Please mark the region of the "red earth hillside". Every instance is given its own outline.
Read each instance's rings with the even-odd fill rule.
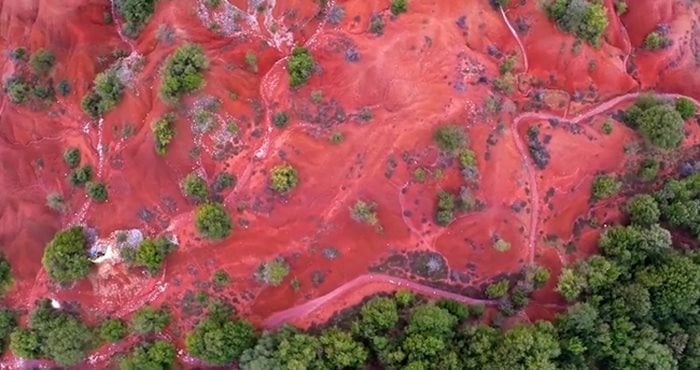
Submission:
[[[624,175],[637,168],[641,157],[626,148],[641,141],[637,134],[614,118],[643,90],[700,98],[696,36],[699,4],[681,0],[638,0],[619,18],[607,0],[610,24],[599,48],[584,43],[574,49],[575,38],[558,30],[534,0],[514,1],[502,14],[486,1],[409,1],[409,11],[396,17],[389,10],[389,0],[331,0],[323,8],[316,1],[270,0],[261,12],[249,1],[229,0],[217,11],[208,10],[200,0],[161,0],[146,28],[133,40],[118,33],[120,22],[104,23],[113,6],[107,0],[0,0],[0,66],[3,82],[17,71],[9,53],[16,48],[53,50],[57,60],[50,78],[68,80],[73,90],[46,108],[13,104],[5,94],[0,100],[0,247],[12,264],[15,281],[3,304],[29,310],[37,299],[47,297],[75,306],[90,323],[110,315],[126,318],[144,304],[169,304],[177,320],[167,334],[179,345],[196,316],[182,308],[195,291],[205,291],[234,303],[239,314],[261,326],[272,327],[288,322],[304,327],[327,320],[334,313],[373,293],[408,287],[425,293],[493,304],[482,293],[484,285],[503,276],[511,277],[530,264],[545,265],[556,277],[562,266],[592,253],[602,227],[621,218],[619,198],[590,203],[590,186],[599,171]],[[58,230],[74,225],[86,225],[107,241],[119,230],[139,229],[145,235],[175,234],[180,245],[155,277],[113,260],[95,266],[88,278],[66,288],[50,283],[41,261],[45,245]],[[194,227],[194,203],[183,196],[178,183],[193,170],[211,183],[221,171],[235,175],[238,183],[221,196],[234,221],[233,235],[218,243],[199,238]],[[171,107],[159,97],[160,70],[167,56],[186,41],[202,45],[210,62],[204,88]],[[88,92],[96,74],[108,68],[120,54],[141,62],[117,106],[97,122],[81,111],[80,100]],[[63,150],[75,145],[110,191],[107,203],[95,203],[68,182]],[[476,172],[464,177],[455,159],[440,152],[432,137],[438,126],[453,123],[463,129],[476,156]],[[436,196],[441,189],[457,195],[462,187],[477,204],[472,211],[461,213],[446,227],[435,224]],[[294,44],[308,48],[319,66],[307,84],[297,89],[290,89],[286,62]],[[565,307],[552,278],[518,319],[548,318]],[[151,124],[170,110],[177,114],[175,137],[166,156],[156,154]],[[291,271],[278,288],[260,283],[253,275],[262,262],[284,256]],[[296,167],[300,185],[284,196],[269,189],[270,169],[286,162]],[[199,133],[191,115],[206,100],[219,99],[212,132]],[[667,24],[673,45],[659,52],[641,49],[645,36],[659,24]],[[513,55],[515,80],[510,95],[495,91],[492,86],[507,55]],[[355,221],[349,211],[358,199],[376,203],[379,228]],[[542,170],[528,152],[528,131],[536,126],[551,159]],[[68,210],[60,214],[46,207],[46,196],[56,191],[66,199]],[[88,362],[89,367],[102,367],[120,347],[103,347]],[[700,126],[688,122],[684,148],[698,145]],[[210,280],[217,269],[232,276],[232,284],[216,290]],[[289,113],[289,125],[280,129],[274,125],[275,112]],[[369,31],[371,20],[380,15],[385,25],[380,35]],[[600,125],[612,118],[613,132],[605,136]],[[245,60],[250,52],[257,56],[257,72]],[[510,243],[507,251],[493,248],[498,239]],[[20,367],[7,355],[5,363]]]

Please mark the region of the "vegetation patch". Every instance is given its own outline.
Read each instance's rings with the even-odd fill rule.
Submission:
[[[156,340],[152,342],[144,342],[136,346],[126,355],[119,358],[118,362],[120,370],[160,369],[172,369],[176,362],[176,349],[170,342],[163,340]]]
[[[208,68],[209,62],[201,46],[189,43],[179,47],[170,55],[166,61],[162,72],[161,81],[161,95],[166,103],[177,103],[180,99],[184,95],[199,89],[204,85],[204,71]]]
[[[641,95],[633,105],[624,112],[623,118],[626,124],[638,130],[645,141],[655,147],[663,149],[673,149],[679,147],[683,140],[684,136],[684,120],[682,114],[676,108],[676,104],[662,99],[653,95]],[[680,108],[684,114],[689,114],[688,103],[682,103]]]
[[[615,195],[620,191],[622,184],[619,180],[612,176],[606,175],[600,175],[595,178],[592,186],[591,197],[595,201],[604,199],[609,198]]]
[[[304,47],[294,47],[287,63],[287,68],[289,76],[289,83],[292,88],[296,88],[306,84],[311,77],[312,73],[316,70],[316,64],[309,50]]]
[[[545,6],[549,19],[555,22],[559,28],[566,32],[570,33],[594,46],[600,45],[600,38],[604,33],[608,25],[608,21],[606,9],[601,1],[591,0],[553,0]]]
[[[290,269],[289,265],[284,258],[280,257],[266,262],[260,265],[254,276],[260,281],[266,284],[276,287],[280,285],[288,274]]]
[[[84,96],[81,102],[81,107],[84,112],[93,119],[97,119],[113,108],[121,100],[125,86],[118,75],[116,65],[111,68],[100,73],[95,77],[94,86],[90,92]]]
[[[232,223],[231,218],[226,209],[221,204],[215,203],[206,203],[198,207],[196,211],[196,227],[199,233],[207,239],[216,240],[224,239],[230,235],[232,228]]]
[[[540,139],[539,129],[535,126],[531,126],[528,130],[528,149],[533,160],[538,168],[542,170],[546,168],[548,164],[550,159],[550,155],[546,147]]]
[[[447,262],[441,254],[430,251],[417,251],[408,253],[409,264],[410,272],[424,278],[434,280],[438,280],[447,278],[449,272]]]
[[[397,16],[408,11],[408,0],[392,0],[391,2],[390,9],[391,13],[395,16]]]
[[[454,154],[455,153],[466,146],[466,137],[461,127],[454,125],[446,125],[438,128],[434,133],[433,137],[438,146],[442,151]]]
[[[106,187],[104,183],[100,182],[93,182],[91,181],[86,183],[85,187],[86,193],[94,202],[102,203],[106,201],[108,197],[108,192]]]
[[[136,38],[145,27],[150,19],[155,10],[155,7],[158,0],[122,0],[117,2],[116,1],[118,14],[124,18],[125,22],[122,26],[122,32],[126,35],[132,38]]]
[[[144,335],[158,333],[162,332],[167,327],[171,320],[171,313],[165,308],[157,309],[146,305],[135,312],[131,319],[131,329],[138,334]]]
[[[276,166],[272,169],[270,179],[270,188],[274,191],[281,194],[289,192],[297,186],[299,182],[298,174],[295,168],[288,164]]]
[[[378,224],[377,209],[377,204],[372,202],[366,202],[362,200],[358,200],[353,206],[350,210],[351,216],[355,221],[365,223],[374,226]]]
[[[46,246],[42,260],[43,265],[51,280],[65,284],[84,278],[89,272],[92,264],[87,255],[87,242],[82,227],[73,227],[58,232],[50,242]]]
[[[128,328],[126,324],[123,320],[116,318],[104,320],[99,327],[99,336],[101,340],[112,343],[117,342],[124,338],[128,333]]]
[[[180,186],[181,190],[185,196],[199,203],[206,201],[209,196],[208,186],[205,180],[199,176],[195,173],[190,173],[180,182]]]
[[[69,182],[74,186],[83,186],[92,179],[92,167],[89,165],[84,165],[83,167],[77,168],[70,172],[69,177]]]
[[[137,267],[143,267],[152,275],[156,274],[161,270],[167,256],[176,249],[177,245],[166,237],[148,238],[143,240],[136,249],[128,248],[122,249],[122,257],[130,266]]]
[[[12,270],[9,262],[5,256],[1,251],[0,253],[0,297],[2,297],[5,293],[11,286],[13,282]]]
[[[151,127],[155,142],[155,149],[157,154],[162,155],[166,154],[170,143],[171,143],[175,135],[175,129],[174,125],[176,117],[174,113],[169,113],[154,122]]]

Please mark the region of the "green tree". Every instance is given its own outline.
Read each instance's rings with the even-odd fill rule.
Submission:
[[[676,111],[680,114],[683,120],[686,120],[694,116],[695,116],[697,107],[693,101],[684,97],[676,99],[675,106]]]
[[[279,165],[274,167],[271,172],[270,183],[270,188],[276,192],[281,193],[286,193],[293,189],[298,185],[299,181],[298,173],[295,168],[288,164],[283,165]]]
[[[20,76],[12,76],[6,80],[4,84],[3,89],[13,103],[18,104],[22,104],[28,99],[30,91],[30,87],[28,83]]]
[[[185,196],[192,199],[197,202],[203,202],[209,197],[208,188],[206,181],[195,173],[189,173],[180,183],[180,187],[182,191]]]
[[[166,103],[176,103],[184,95],[199,89],[204,85],[204,78],[203,73],[208,68],[209,62],[201,46],[189,43],[181,46],[169,56],[165,63],[162,74],[161,81],[161,94]]]
[[[86,244],[86,240],[82,227],[74,227],[58,232],[50,242],[46,246],[42,260],[43,265],[51,279],[60,283],[68,283],[84,278],[89,272],[91,263],[87,255]]]
[[[290,86],[293,88],[299,87],[305,84],[310,79],[311,75],[316,69],[316,63],[308,49],[303,47],[294,47],[292,53],[287,62],[287,69],[289,76]]]
[[[680,113],[672,106],[665,104],[652,107],[644,111],[639,118],[638,123],[641,135],[651,144],[657,147],[665,149],[670,149],[679,147],[684,137],[684,132],[683,127],[684,121]]]
[[[463,132],[462,128],[456,125],[447,125],[437,128],[433,136],[434,139],[441,150],[450,153],[455,153],[460,150],[463,149],[466,144],[466,137]]]
[[[592,200],[600,200],[604,199],[609,198],[616,194],[620,191],[622,185],[620,181],[611,176],[607,175],[598,175],[594,180],[592,187]]]
[[[166,258],[176,247],[176,245],[165,237],[161,237],[153,239],[148,238],[142,241],[135,252],[133,262],[135,266],[145,267],[150,274],[154,275],[160,271]]]
[[[41,49],[33,53],[30,58],[29,63],[32,69],[36,74],[40,75],[48,73],[53,67],[55,63],[55,58],[54,54],[50,51],[45,49]]]
[[[99,335],[102,340],[106,342],[116,342],[124,338],[128,333],[128,329],[126,324],[120,319],[117,318],[107,319],[108,320],[103,321],[99,328]]]
[[[392,0],[390,7],[391,13],[395,16],[397,16],[408,11],[408,1],[406,0]]]
[[[69,175],[69,182],[74,186],[83,186],[91,180],[92,176],[92,167],[89,165],[85,165],[81,167],[73,170]]]
[[[583,278],[575,273],[573,269],[566,268],[562,270],[557,287],[557,291],[568,301],[573,301],[577,299],[583,291],[585,282]]]
[[[332,369],[359,369],[364,367],[369,357],[368,351],[361,342],[354,339],[352,335],[337,328],[331,328],[323,332],[319,337],[319,341],[323,349],[323,357],[327,365]]]
[[[273,122],[275,126],[279,128],[283,128],[286,127],[289,122],[289,115],[285,112],[281,111],[283,112],[276,112],[273,117]]]
[[[247,321],[235,319],[231,319],[229,315],[213,313],[213,315],[210,311],[209,315],[199,322],[192,331],[187,334],[186,339],[186,344],[188,352],[194,356],[203,360],[210,364],[219,365],[229,364],[238,360],[241,355],[245,350],[253,348],[256,343],[256,335],[253,326]]]
[[[174,113],[169,113],[159,119],[152,124],[151,128],[155,141],[155,149],[157,154],[162,155],[166,154],[170,143],[171,143],[175,135],[175,130],[174,125],[176,117]]]
[[[121,100],[125,86],[119,76],[117,69],[114,67],[100,73],[95,77],[93,89],[84,96],[81,102],[81,109],[92,118],[96,119],[102,116],[114,107]]]
[[[608,25],[608,21],[606,9],[602,3],[596,1],[578,0],[553,0],[545,6],[549,18],[555,22],[559,28],[580,38],[595,46],[599,45],[601,36],[603,35]]]
[[[90,181],[85,184],[86,193],[93,201],[101,203],[106,201],[108,197],[108,192],[106,187],[104,183],[100,182],[94,182]]]
[[[232,226],[231,218],[226,209],[221,205],[217,203],[206,203],[198,207],[196,211],[196,227],[199,233],[206,238],[214,240],[227,238],[231,234]]]
[[[0,296],[1,298],[8,289],[9,289],[13,282],[12,270],[9,262],[5,256],[3,252],[0,251]]]
[[[637,280],[650,291],[651,299],[651,304],[656,317],[662,318],[674,315],[682,315],[697,305],[700,295],[700,266],[694,263],[690,258],[683,256],[672,256],[656,266],[649,267],[639,272]]]
[[[398,323],[399,317],[398,309],[394,300],[386,297],[377,297],[370,300],[362,306],[358,319],[354,325],[354,330],[366,338],[370,338],[376,335],[382,334],[392,328]]]
[[[117,9],[119,13],[126,21],[122,27],[123,33],[132,38],[136,38],[146,25],[154,12],[157,0],[123,0],[118,3]]]
[[[137,333],[143,335],[154,333],[159,333],[167,327],[171,320],[171,316],[168,310],[164,308],[157,309],[149,306],[147,306],[138,310],[131,318],[131,328]]]
[[[79,149],[76,147],[70,147],[65,150],[63,154],[63,159],[66,164],[69,168],[73,169],[77,168],[80,163],[81,158]]]
[[[651,195],[645,194],[641,194],[635,196],[628,201],[627,206],[627,211],[630,216],[631,222],[634,224],[642,226],[650,226],[653,224],[658,223],[661,213],[655,199]]]
[[[17,314],[13,310],[2,308],[0,308],[0,351],[4,351],[8,343],[10,334],[13,332],[17,325]]]
[[[496,282],[492,283],[487,286],[485,291],[486,295],[490,298],[499,298],[503,297],[507,294],[509,287],[509,282],[507,279],[503,279]]]
[[[145,342],[138,345],[126,356],[119,359],[119,368],[122,370],[160,369],[165,370],[172,369],[176,361],[176,348],[170,343],[163,340],[157,340],[153,342]]]
[[[277,258],[270,261],[261,264],[256,274],[257,279],[265,283],[276,287],[280,285],[284,279],[289,273],[290,268],[288,263],[286,262],[284,258]]]

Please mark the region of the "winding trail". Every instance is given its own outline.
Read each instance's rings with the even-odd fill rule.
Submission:
[[[502,6],[499,6],[499,10],[506,25],[516,41],[517,42],[522,54],[524,69],[523,73],[527,73],[529,70],[529,65],[526,51],[523,44],[516,31],[509,21]]]
[[[422,294],[437,297],[451,299],[466,304],[473,305],[477,304],[490,305],[495,305],[497,301],[491,300],[485,300],[472,298],[440,289],[434,288],[405,279],[383,274],[366,274],[357,277],[326,294],[305,303],[274,314],[265,319],[263,324],[265,328],[273,329],[284,323],[300,317],[306,316],[312,313],[327,302],[340,296],[349,291],[371,283],[381,283],[386,284],[392,288],[399,288],[403,287]]]

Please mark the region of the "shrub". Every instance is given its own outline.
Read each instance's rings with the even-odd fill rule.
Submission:
[[[194,200],[197,202],[202,202],[206,200],[209,196],[208,191],[208,187],[206,181],[194,173],[189,173],[180,183],[180,187],[182,191],[185,196]]]
[[[600,175],[595,178],[592,187],[592,200],[600,200],[608,198],[618,193],[621,188],[621,182],[611,176],[605,175]]]
[[[438,225],[442,226],[446,226],[453,221],[455,216],[454,213],[456,206],[455,196],[454,195],[444,191],[440,191],[437,195],[437,206],[436,221]]]
[[[471,150],[467,149],[466,149],[459,151],[458,157],[457,157],[461,168],[465,169],[466,168],[471,168],[475,166],[476,166],[476,153]]]
[[[298,174],[296,170],[289,164],[279,165],[274,167],[271,172],[270,183],[270,188],[274,191],[278,193],[286,193],[294,188],[298,185],[299,181]]]
[[[67,207],[63,198],[60,194],[56,192],[52,192],[47,195],[46,200],[46,206],[53,210],[61,213],[65,212]]]
[[[258,270],[255,275],[257,279],[265,283],[275,287],[279,286],[283,281],[285,277],[289,274],[289,266],[285,259],[280,257],[270,261],[261,264]]]
[[[381,35],[383,34],[385,25],[381,15],[373,15],[370,22],[370,26],[369,31],[377,35]]]
[[[343,142],[345,137],[344,136],[342,132],[336,131],[330,135],[329,139],[332,144],[339,144]]]
[[[227,172],[220,172],[216,177],[212,185],[213,192],[220,192],[227,188],[234,187],[236,184],[237,180],[236,176],[231,174]]]
[[[647,158],[642,161],[638,174],[641,180],[646,182],[650,182],[655,180],[660,169],[660,164],[657,160]]]
[[[532,281],[535,289],[538,289],[542,287],[549,281],[550,277],[550,271],[546,267],[538,266],[532,269]]]
[[[23,47],[18,47],[14,49],[13,49],[11,53],[10,54],[10,58],[14,61],[24,61],[27,55],[27,49]]]
[[[123,32],[128,36],[134,38],[141,32],[148,22],[155,10],[155,5],[158,0],[123,0],[118,3],[118,12],[126,21],[123,25]]]
[[[656,31],[651,31],[646,37],[643,45],[645,49],[652,50],[656,50],[663,49],[671,45],[671,40],[660,32]]]
[[[609,135],[611,134],[613,130],[612,121],[608,119],[602,124],[601,128],[603,133],[607,135]]]
[[[217,8],[220,4],[220,1],[222,0],[206,0],[205,2],[206,6],[213,9]]]
[[[641,194],[635,196],[628,201],[627,206],[627,211],[633,224],[636,224],[642,226],[650,226],[658,222],[661,214],[660,210],[656,201],[652,196],[645,194]]]
[[[258,59],[256,55],[256,54],[251,51],[247,51],[245,55],[245,61],[248,67],[251,72],[256,73],[258,72]]]
[[[45,74],[51,70],[55,63],[55,56],[50,50],[40,49],[31,55],[29,63],[34,72],[39,75]]]
[[[74,147],[69,147],[71,148],[66,149],[63,154],[63,159],[67,166],[72,169],[77,168],[80,163],[81,158],[80,157],[80,152],[78,148]]]
[[[165,237],[160,237],[153,239],[148,238],[142,241],[134,254],[133,263],[136,266],[144,267],[152,275],[154,275],[161,270],[163,264],[167,256],[175,249],[176,245]]]
[[[655,146],[666,149],[676,148],[680,145],[684,137],[683,125],[684,121],[679,112],[675,110],[672,106],[664,104],[652,107],[643,112],[638,121],[639,129],[642,136],[650,143]]]
[[[497,251],[504,252],[510,250],[511,246],[511,244],[505,240],[500,238],[499,238],[493,243],[493,248],[497,250]]]
[[[8,342],[10,335],[17,326],[17,315],[14,311],[7,309],[0,309],[0,350],[4,350]]]
[[[456,125],[447,125],[438,128],[434,133],[433,137],[440,149],[446,152],[454,153],[463,148],[466,144],[466,138],[461,128]]]
[[[402,290],[395,291],[394,298],[398,306],[403,307],[410,307],[414,301],[415,299],[415,294],[412,292],[408,290]]]
[[[155,141],[155,149],[157,154],[162,155],[166,154],[170,143],[171,143],[174,137],[175,133],[174,123],[176,118],[174,114],[170,113],[163,116],[152,124],[151,128]]]
[[[24,358],[45,358],[55,361],[60,367],[65,368],[76,364],[82,360],[93,341],[93,336],[91,331],[73,315],[52,308],[49,300],[45,299],[38,302],[37,306],[31,313],[29,319],[29,327],[25,329],[17,329],[10,336],[10,348],[15,355]]]
[[[232,227],[232,223],[231,218],[225,208],[221,205],[217,203],[208,203],[199,206],[196,211],[196,228],[201,235],[208,239],[223,239],[230,235]]]
[[[358,200],[350,210],[351,216],[355,221],[366,223],[370,225],[375,225],[378,223],[377,212],[376,213],[377,207],[376,203],[370,202],[369,203],[362,200]]]
[[[92,176],[92,167],[89,165],[85,165],[73,170],[69,175],[69,182],[74,186],[82,186],[91,180]]]
[[[399,14],[407,12],[408,2],[407,0],[392,0],[390,7],[390,9],[393,15],[398,16]]]
[[[289,121],[289,117],[287,113],[285,112],[279,112],[275,113],[273,118],[273,122],[276,127],[281,128],[285,127],[288,123]]]
[[[20,104],[24,103],[27,99],[30,92],[30,88],[23,78],[19,76],[13,76],[5,81],[4,87],[4,91],[8,96],[12,102],[16,104]]]
[[[117,318],[114,318],[103,321],[99,328],[99,336],[103,341],[108,342],[116,342],[124,338],[128,334],[128,330],[126,324],[121,320]]]
[[[290,86],[294,88],[304,85],[310,78],[316,67],[316,63],[308,49],[303,47],[294,47],[291,55],[288,60],[287,65],[290,83]]]
[[[100,73],[95,77],[93,89],[84,96],[81,102],[81,107],[84,112],[93,119],[97,119],[113,108],[121,99],[123,93],[124,85],[119,77],[115,68],[112,68]]]
[[[436,302],[436,306],[441,308],[447,311],[454,316],[459,320],[465,319],[469,314],[469,308],[465,305],[460,302],[450,299],[441,299]]]
[[[106,187],[104,183],[100,182],[93,182],[91,181],[86,183],[86,192],[89,197],[94,201],[101,203],[106,201],[108,197],[108,192]]]
[[[696,115],[696,107],[695,103],[691,100],[682,96],[675,101],[675,107],[676,111],[680,114],[683,120],[686,120]]]
[[[120,370],[160,369],[165,370],[173,368],[176,361],[176,348],[170,343],[163,340],[155,340],[157,341],[142,343],[137,346],[126,356],[119,358],[119,366]]]
[[[55,89],[56,89],[61,96],[67,96],[71,91],[71,87],[69,81],[65,79],[61,79],[57,84]]]
[[[46,246],[42,260],[43,265],[49,276],[53,280],[60,283],[69,283],[83,278],[89,273],[91,262],[88,258],[86,247],[86,240],[82,227],[73,227],[68,229],[58,232],[50,242]]]
[[[208,68],[208,60],[201,46],[189,43],[180,47],[167,58],[162,74],[161,89],[161,94],[164,100],[168,103],[176,103],[184,95],[199,89],[203,86],[204,82],[203,72]]]
[[[155,333],[159,333],[167,327],[171,320],[171,316],[168,310],[165,308],[156,309],[150,306],[146,306],[138,310],[131,318],[131,328],[137,333],[143,335]]]
[[[492,283],[487,286],[485,291],[487,296],[492,299],[502,298],[507,294],[509,286],[508,280],[504,279],[497,282]]]
[[[608,25],[608,22],[606,10],[602,3],[596,1],[582,0],[554,0],[545,6],[549,18],[555,22],[562,30],[569,32],[595,46],[599,45],[600,39]]]
[[[0,250],[0,297],[2,297],[12,284],[13,280],[11,267],[9,262],[3,253]],[[0,345],[0,349],[2,348]],[[1,343],[1,336],[0,341]]]
[[[625,14],[628,10],[628,5],[625,0],[615,0],[614,4],[616,13],[619,15],[621,15]]]
[[[225,271],[221,270],[217,270],[214,274],[212,280],[215,286],[219,286],[219,287],[227,285],[230,283],[231,279],[230,275]]]

